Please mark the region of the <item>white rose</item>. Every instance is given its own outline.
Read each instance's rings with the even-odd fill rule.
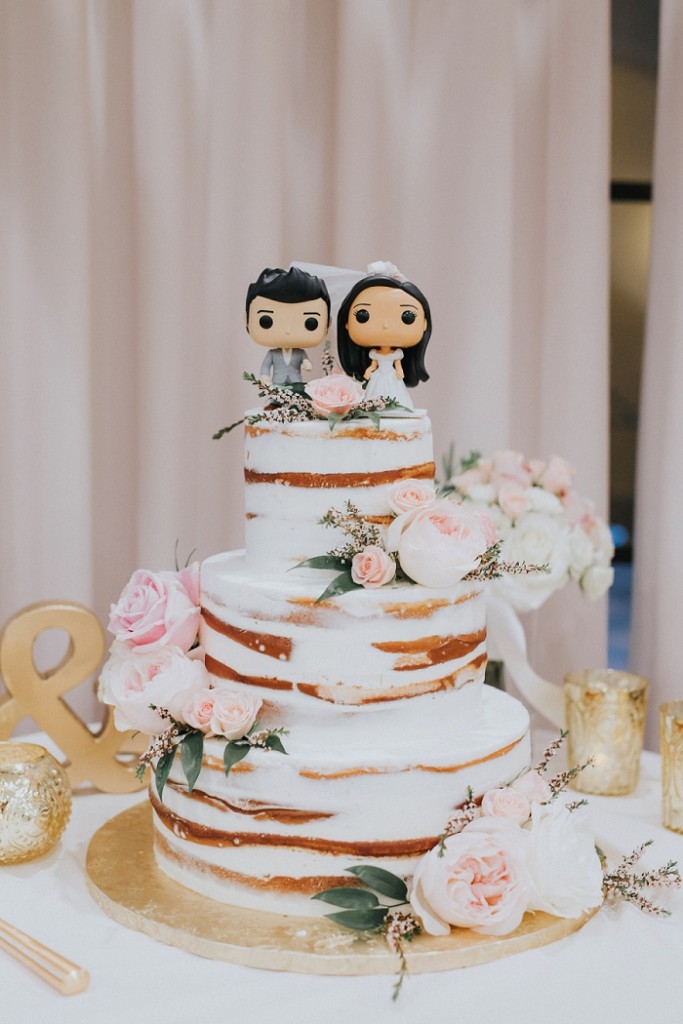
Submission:
[[[535,769],[531,769],[520,776],[511,783],[511,788],[518,792],[523,794],[531,802],[543,803],[550,800],[552,796],[552,792],[549,785],[542,775]]]
[[[468,498],[473,502],[485,505],[492,504],[496,501],[497,493],[495,486],[489,483],[483,483],[479,484],[474,484],[469,487],[467,493]]]
[[[504,577],[493,582],[494,590],[518,611],[527,611],[539,608],[549,596],[567,582],[569,563],[569,528],[562,518],[530,512],[515,523],[502,543],[501,558],[509,562],[524,562],[530,565],[548,565],[551,572]]]
[[[614,545],[611,532],[605,521],[596,516],[587,531],[595,552],[596,561],[603,565],[609,565],[614,555]]]
[[[563,918],[576,918],[585,911],[602,904],[602,870],[595,848],[594,837],[588,826],[587,818],[578,811],[571,812],[559,802],[544,806],[533,804],[531,823],[528,828],[529,842],[527,863],[531,877],[533,891],[529,909],[538,909]]]
[[[203,662],[186,654],[179,647],[166,647],[147,652],[136,652],[120,642],[114,642],[100,677],[99,696],[104,703],[114,706],[114,720],[117,729],[124,731],[130,729],[139,731],[147,735],[157,735],[169,728],[169,723],[148,705],[168,709],[180,691],[209,686],[210,678]]]
[[[575,526],[570,532],[570,556],[569,571],[573,579],[579,581],[585,572],[592,563],[594,558],[594,549],[590,539],[584,530],[579,526]]]
[[[530,511],[535,511],[553,515],[560,515],[564,512],[562,502],[557,495],[540,487],[535,486],[528,489],[527,493],[529,508]]]
[[[590,600],[595,600],[603,596],[612,585],[614,578],[614,568],[605,566],[591,566],[584,574],[581,578],[580,585],[583,592]]]

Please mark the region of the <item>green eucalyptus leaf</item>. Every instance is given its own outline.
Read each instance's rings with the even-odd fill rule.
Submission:
[[[188,791],[191,793],[201,769],[203,753],[204,737],[203,733],[197,730],[192,730],[180,741],[181,762],[188,786]]]
[[[305,567],[320,569],[342,569],[349,564],[338,556],[329,554],[315,556],[305,560],[291,568],[294,569]]]
[[[238,743],[234,741],[228,741],[225,748],[223,758],[226,777],[229,773],[231,768],[237,763],[246,757],[252,747],[247,743]]]
[[[405,901],[407,897],[407,885],[401,878],[386,870],[372,865],[359,865],[348,869],[349,873],[359,878],[372,889],[395,900]]]
[[[345,910],[333,914],[325,915],[328,919],[346,927],[357,930],[378,930],[383,924],[389,908],[384,907],[364,908]]]
[[[328,416],[328,421],[330,432],[332,432],[338,423],[345,418],[345,414],[335,413],[330,413]]]
[[[279,736],[275,734],[271,734],[264,739],[265,746],[280,753],[287,755],[288,752],[285,749]]]
[[[380,415],[377,411],[373,410],[367,410],[367,416],[370,420],[375,428],[375,429],[379,430],[381,426],[381,419]]]
[[[171,770],[175,756],[176,750],[175,745],[171,750],[165,753],[159,758],[155,771],[155,776],[157,792],[160,800],[162,798],[163,790]]]
[[[315,603],[320,603],[328,599],[359,588],[361,585],[354,582],[352,578],[350,569],[347,569],[340,574],[331,582],[323,593],[317,599]]]
[[[379,902],[375,894],[364,889],[345,887],[336,887],[316,894],[312,898],[340,907],[351,909],[362,909],[377,907]]]

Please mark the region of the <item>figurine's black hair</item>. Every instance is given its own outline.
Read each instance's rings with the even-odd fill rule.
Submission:
[[[349,336],[347,325],[351,308],[356,297],[367,288],[376,287],[385,287],[400,288],[418,301],[423,308],[427,323],[423,337],[417,345],[405,348],[402,363],[405,386],[414,387],[419,383],[430,379],[424,364],[424,354],[432,331],[431,314],[427,300],[419,289],[411,283],[382,275],[371,275],[361,279],[350,291],[343,301],[339,310],[337,324],[337,345],[340,364],[346,373],[358,380],[363,380],[365,371],[371,362],[370,350],[354,343]]]
[[[291,267],[288,271],[278,268],[265,268],[255,282],[249,285],[246,298],[246,312],[248,318],[251,301],[258,296],[286,303],[297,303],[321,298],[326,302],[328,313],[328,321],[330,314],[330,299],[325,281],[296,267]]]

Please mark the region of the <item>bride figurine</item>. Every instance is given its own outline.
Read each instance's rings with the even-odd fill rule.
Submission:
[[[419,289],[402,277],[391,264],[373,264],[370,269],[381,268],[381,273],[371,273],[355,284],[343,301],[338,313],[337,336],[339,360],[345,372],[356,379],[367,381],[365,392],[367,398],[394,398],[401,405],[412,411],[414,407],[407,389],[427,380],[429,376],[424,365],[424,353],[431,334],[431,315],[427,301]]]

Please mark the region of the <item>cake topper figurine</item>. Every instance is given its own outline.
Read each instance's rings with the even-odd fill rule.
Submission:
[[[382,269],[380,273],[373,272],[353,286],[342,303],[338,314],[337,337],[339,360],[345,372],[359,380],[367,380],[365,392],[367,398],[382,397],[395,399],[410,410],[414,408],[407,389],[427,380],[429,376],[424,365],[424,353],[431,334],[431,314],[427,301],[419,289],[407,280],[390,264],[370,264],[370,270]]]
[[[327,334],[330,318],[330,300],[324,280],[292,266],[289,270],[266,268],[247,290],[245,319],[247,331],[254,342],[269,349],[260,368],[261,383],[281,386],[302,384],[302,370],[312,369],[305,350],[319,345]]]

